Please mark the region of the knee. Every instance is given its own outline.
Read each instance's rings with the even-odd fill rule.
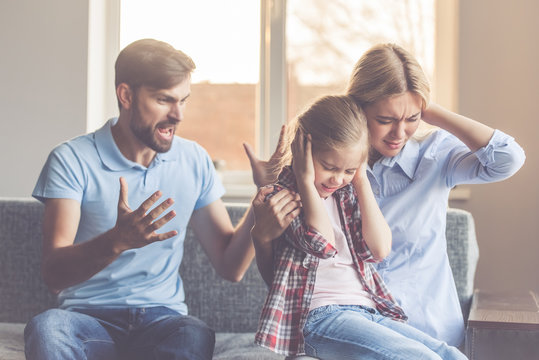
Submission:
[[[50,309],[33,317],[26,325],[24,331],[24,336],[27,341],[34,336],[43,337],[49,336],[54,333],[61,331],[65,331],[66,327],[71,323],[67,319],[68,315],[66,310],[54,309]]]
[[[214,330],[210,328],[207,324],[200,320],[194,317],[188,316],[185,320],[184,326],[186,331],[182,331],[183,335],[190,339],[194,345],[201,347],[214,349],[215,343],[215,334]]]
[[[55,354],[61,349],[64,342],[62,335],[67,329],[70,323],[66,319],[67,315],[65,310],[54,309],[50,309],[33,317],[27,324],[24,330],[25,350],[27,359],[37,359],[48,358],[42,354]]]
[[[159,344],[156,351],[163,351],[166,349],[174,348],[173,352],[180,356],[174,358],[189,359],[212,359],[215,345],[215,332],[202,321],[196,318],[189,316],[184,316],[176,323],[174,331],[170,332],[168,337]]]

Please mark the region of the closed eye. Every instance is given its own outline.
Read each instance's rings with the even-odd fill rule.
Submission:
[[[378,116],[380,117],[376,117],[376,121],[381,124],[386,125],[390,124],[396,120],[396,119],[388,117],[384,117]]]

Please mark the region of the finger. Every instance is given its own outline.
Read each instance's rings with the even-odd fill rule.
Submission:
[[[269,185],[259,188],[259,189],[252,201],[253,206],[257,207],[265,202],[266,198],[273,190],[273,186]]]
[[[272,212],[276,214],[278,214],[286,204],[293,200],[294,197],[288,189],[282,189],[271,197],[267,202],[268,206],[272,208]]]
[[[281,126],[281,128],[280,132],[276,149],[273,155],[272,154],[272,158],[275,157],[282,155],[285,151],[285,145],[286,147],[285,140],[285,136],[287,129],[287,125],[285,124]]]
[[[305,151],[307,155],[311,154],[312,139],[310,134],[307,134],[304,138]]]
[[[162,195],[161,191],[159,190],[158,190],[143,202],[135,211],[137,215],[141,217],[145,216],[148,211]]]
[[[144,219],[149,223],[153,222],[156,219],[168,208],[175,202],[170,198],[168,198],[153,209],[149,212],[147,214]]]
[[[304,156],[305,160],[309,167],[313,162],[312,155],[312,147],[311,136],[312,135],[308,134],[304,137]]]
[[[274,187],[273,185],[269,185],[260,188],[257,194],[257,198],[261,201],[263,202],[267,199],[265,198],[274,191]]]
[[[299,155],[302,148],[302,138],[301,133],[302,132],[298,131],[295,136],[291,147],[293,156],[295,157]]]
[[[171,211],[167,213],[162,217],[154,222],[148,227],[149,233],[156,231],[159,229],[171,220],[176,216],[176,212],[172,209]]]
[[[295,211],[296,210],[300,211],[299,210],[301,207],[301,203],[296,201],[288,201],[282,208],[282,212],[286,214],[287,215]]]
[[[153,242],[166,240],[171,238],[177,235],[179,233],[175,230],[160,234],[156,234],[151,237],[150,238],[150,242]]]
[[[118,202],[118,209],[129,210],[130,210],[128,203],[128,186],[127,182],[124,177],[120,177],[119,179],[120,183],[120,192]]]
[[[260,161],[256,155],[253,148],[247,143],[243,143],[243,146],[246,154],[251,164],[254,164]]]
[[[287,214],[287,215],[285,218],[284,226],[285,224],[286,228],[300,213],[301,209],[299,208],[298,208],[293,211]]]

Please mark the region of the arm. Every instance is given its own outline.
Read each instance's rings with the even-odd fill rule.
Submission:
[[[160,234],[154,232],[175,216],[175,212],[170,212],[157,221],[153,221],[171,204],[170,200],[165,201],[150,212],[146,213],[151,206],[162,196],[157,192],[148,199],[136,211],[131,211],[127,202],[127,184],[122,177],[120,181],[121,187],[118,208],[118,219],[114,228],[86,242],[74,244],[75,237],[80,218],[80,205],[77,201],[70,199],[46,199],[43,221],[43,240],[42,273],[45,282],[52,292],[57,293],[65,288],[82,282],[90,278],[112,262],[124,251],[128,249],[141,247],[153,242],[167,239],[176,235],[176,231]]]
[[[463,147],[460,151],[455,147],[447,168],[448,172],[447,183],[449,187],[464,183],[471,184],[501,181],[511,176],[519,170],[524,163],[525,157],[523,149],[516,143],[512,137],[476,121],[449,111],[435,104],[431,104],[423,113],[423,120],[450,132],[466,145],[470,152]]]
[[[236,228],[233,227],[224,203],[219,199],[202,208],[195,210],[192,215],[190,222],[194,232],[208,256],[211,263],[219,275],[228,280],[235,282],[240,281],[247,270],[254,256],[254,249],[250,235],[250,230],[254,221],[254,214],[251,206],[246,212]]]
[[[316,230],[333,246],[335,245],[334,233],[332,225],[326,211],[321,202],[320,196],[314,184],[315,177],[312,153],[310,136],[298,133],[292,144],[293,163],[292,165],[304,211],[304,220],[306,225]]]
[[[270,287],[273,279],[273,240],[281,236],[294,218],[299,215],[301,205],[299,201],[299,196],[285,189],[278,192],[266,201],[266,196],[273,191],[273,186],[261,188],[251,203],[255,214],[255,223],[251,231],[251,235],[255,249],[257,266],[262,278]]]
[[[358,195],[358,199],[361,217],[362,231],[363,237],[375,261],[379,261],[388,256],[391,250],[392,242],[392,233],[376,201],[369,181],[366,174],[366,162],[362,167],[357,170],[352,183]]]
[[[432,125],[437,126],[451,133],[461,140],[472,152],[486,146],[494,133],[494,129],[479,122],[458,114],[452,112],[436,104],[431,103],[422,113],[422,119],[426,122]]]

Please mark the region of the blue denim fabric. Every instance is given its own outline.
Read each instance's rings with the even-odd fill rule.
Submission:
[[[73,311],[57,309],[50,309],[34,317],[25,327],[25,352],[27,360],[72,359],[116,360],[121,359],[160,359],[211,360],[215,343],[215,333],[200,320],[190,316],[183,315],[165,307],[151,307],[149,308],[100,309],[77,309]]]
[[[309,314],[303,332],[305,339],[305,350],[308,355],[322,359],[341,360],[357,359],[366,360],[392,359],[404,360],[435,359],[440,360],[467,359],[457,348],[448,345],[444,342],[437,340],[422,332],[404,323],[398,322],[382,315],[372,308],[355,305],[342,306],[338,305],[329,305],[314,309]]]

